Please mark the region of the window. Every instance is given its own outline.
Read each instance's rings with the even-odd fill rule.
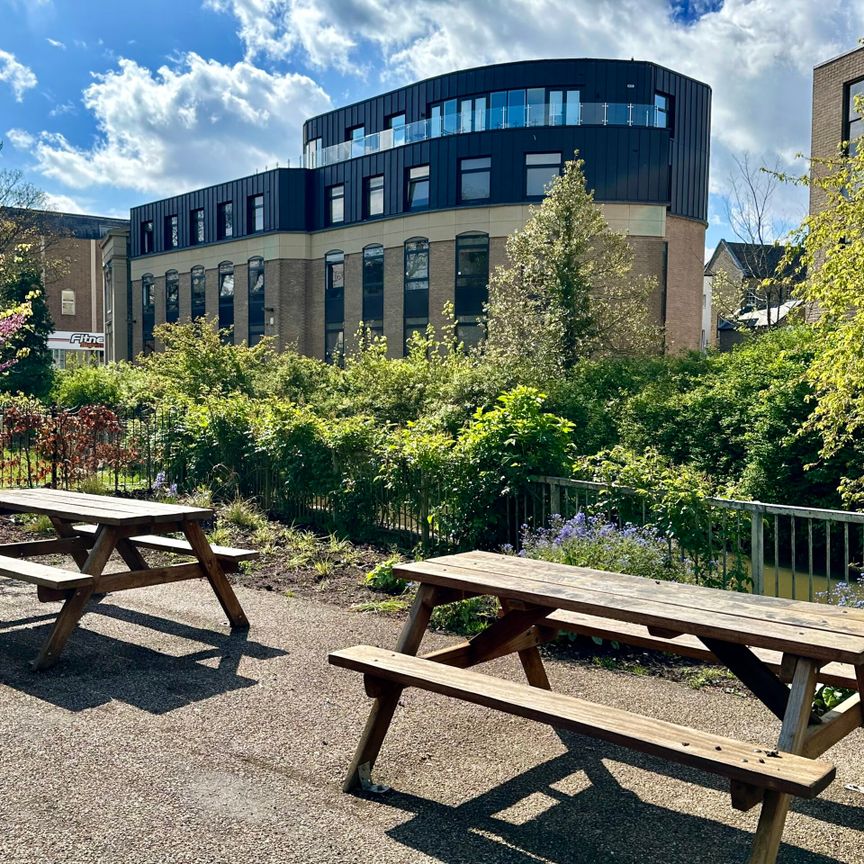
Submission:
[[[418,332],[424,332],[429,321],[429,241],[425,238],[412,238],[404,243],[404,328],[404,353],[408,352],[408,344],[412,335]]]
[[[365,326],[379,336],[383,335],[383,303],[384,281],[384,247],[376,244],[365,247],[363,251],[363,296],[362,319]]]
[[[164,241],[165,249],[173,249],[179,247],[179,228],[178,217],[176,214],[165,217],[165,224]]]
[[[165,299],[166,323],[176,323],[179,318],[179,274],[177,270],[168,270],[165,275]]]
[[[260,232],[264,230],[264,198],[263,193],[248,197],[248,219],[247,224],[249,233]]]
[[[526,197],[541,197],[545,195],[551,182],[560,174],[561,164],[561,152],[557,153],[525,153]]]
[[[206,277],[204,267],[199,265],[191,268],[191,316],[193,320],[205,317],[206,311]]]
[[[74,290],[66,289],[61,291],[61,314],[64,315],[74,316],[76,312],[76,307],[75,294]]]
[[[858,96],[864,97],[864,80],[848,84],[848,94],[846,108],[846,120],[844,124],[843,140],[849,141],[849,155],[855,155],[857,139],[864,133],[864,120],[856,108],[855,101]]]
[[[490,195],[491,157],[482,157],[481,158],[461,159],[460,164],[460,201],[481,201],[488,200]]]
[[[252,347],[258,344],[264,336],[265,330],[265,265],[262,257],[254,257],[249,259],[247,267],[248,277],[248,345]]]
[[[365,152],[365,126],[361,125],[352,128],[348,130],[348,139],[351,143],[351,157],[362,156]]]
[[[325,254],[325,362],[338,365],[342,364],[344,357],[344,253],[339,250],[334,250]]]
[[[218,314],[218,326],[220,331],[232,331],[221,334],[222,341],[228,344],[232,344],[234,340],[233,330],[234,320],[234,267],[232,262],[225,261],[220,263],[218,271],[219,285]]]
[[[579,90],[568,90],[566,93],[566,110],[565,119],[566,125],[580,125],[581,121],[581,99]]]
[[[453,99],[445,102],[434,104],[431,110],[431,124],[430,133],[431,137],[437,137],[441,135],[456,134],[459,130],[459,120],[457,110],[457,100]]]
[[[546,94],[544,88],[531,88],[526,91],[526,126],[544,126],[546,123]]]
[[[152,220],[148,220],[141,223],[141,254],[153,253],[154,249],[153,224]]]
[[[106,315],[112,313],[113,297],[113,272],[112,265],[109,261],[103,268],[104,274],[104,308]]]
[[[339,185],[329,187],[328,192],[328,224],[332,225],[344,222],[344,185]]]
[[[490,108],[489,129],[501,129],[507,127],[507,91],[499,91],[491,94],[490,99]]]
[[[525,90],[511,90],[508,94],[508,114],[507,116],[509,128],[516,128],[525,126]]]
[[[412,210],[416,210],[428,208],[430,197],[430,174],[429,165],[423,165],[408,169],[407,209]]]
[[[655,93],[654,106],[655,104],[655,121],[654,125],[658,128],[672,128],[671,117],[671,107],[672,97],[662,93]]]
[[[387,120],[387,128],[392,130],[392,146],[400,146],[406,143],[406,115],[403,113],[390,116]]]
[[[143,352],[146,356],[154,351],[155,345],[153,333],[155,320],[155,282],[152,274],[143,274],[142,279],[142,338]]]
[[[322,139],[318,137],[307,142],[304,157],[304,167],[311,168],[319,167],[320,155]]]
[[[200,208],[191,210],[190,217],[190,240],[191,244],[196,245],[205,242],[204,225],[204,208]]]
[[[468,347],[475,345],[480,341],[483,332],[481,321],[488,296],[489,256],[489,239],[487,234],[464,234],[456,237],[456,275],[454,303],[458,338]]]
[[[564,109],[563,92],[560,90],[550,90],[548,96],[548,125],[553,126],[559,126],[564,124]]]
[[[224,202],[217,205],[217,235],[218,239],[227,239],[233,237],[233,202]]]
[[[366,214],[367,218],[384,214],[384,179],[383,175],[378,175],[367,179]]]

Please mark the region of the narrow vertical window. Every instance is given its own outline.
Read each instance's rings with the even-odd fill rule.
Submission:
[[[344,253],[339,250],[334,250],[325,254],[325,361],[332,364],[341,365],[344,358]]]
[[[168,270],[165,275],[165,297],[166,323],[176,323],[179,319],[179,274],[177,270]]]
[[[526,126],[544,126],[546,123],[546,101],[544,88],[532,88],[527,90]]]
[[[75,291],[71,289],[64,289],[61,293],[61,315],[74,316],[76,313],[76,306]]]
[[[204,266],[194,266],[191,270],[191,316],[193,320],[197,319],[204,318],[206,313],[206,278]]]
[[[548,96],[548,125],[553,126],[559,126],[564,124],[564,109],[563,92],[560,90],[550,90]]]
[[[141,281],[142,291],[142,334],[143,354],[148,355],[154,351],[155,345],[153,332],[155,321],[155,282],[152,274],[144,274]]]
[[[363,253],[363,302],[362,317],[365,327],[371,330],[377,337],[383,335],[383,310],[384,274],[384,248],[380,245],[371,245],[364,248]]]
[[[328,192],[328,224],[332,225],[344,222],[344,185],[341,184],[329,187]]]
[[[581,114],[581,98],[579,90],[568,90],[566,93],[566,106],[565,121],[566,125],[580,125],[582,121]]]
[[[392,132],[392,147],[400,146],[406,143],[406,115],[403,113],[388,117],[388,127]]]
[[[263,258],[259,257],[249,259],[247,268],[248,272],[248,345],[252,347],[260,342],[265,332],[265,266]]]
[[[461,159],[460,164],[460,201],[468,202],[484,201],[490,199],[491,179],[491,157],[482,157],[481,158]]]
[[[218,239],[227,239],[233,237],[234,232],[233,211],[233,202],[224,202],[217,205],[217,235]]]
[[[654,125],[658,128],[671,128],[671,97],[665,94],[659,92],[655,94],[654,104],[655,110],[655,120]]]
[[[249,233],[260,232],[264,230],[264,197],[261,193],[253,196],[249,196],[248,200],[247,229]]]
[[[456,237],[456,276],[454,298],[454,308],[457,324],[457,337],[468,347],[478,344],[483,335],[482,318],[484,314],[484,306],[488,298],[489,260],[489,239],[487,234],[465,234]]]
[[[179,245],[179,227],[178,216],[176,214],[165,217],[164,245],[165,249],[176,249]]]
[[[235,295],[234,274],[234,267],[232,262],[227,261],[220,263],[218,272],[219,273],[218,326],[220,331],[230,331],[222,334],[223,341],[227,344],[232,344],[234,340],[233,328],[234,324],[234,299]]]
[[[407,209],[412,210],[425,209],[429,207],[430,199],[430,169],[428,164],[408,169],[407,203]]]
[[[322,138],[319,137],[308,141],[306,145],[304,157],[304,167],[309,168],[314,168],[319,167]]]
[[[348,139],[351,143],[351,158],[364,155],[365,151],[365,126],[360,125],[349,130]]]
[[[203,243],[205,239],[204,230],[204,208],[200,208],[191,210],[190,217],[190,244],[195,245]]]
[[[367,178],[366,216],[370,217],[384,214],[384,179],[383,175]]]
[[[429,241],[425,238],[412,238],[404,243],[404,294],[403,349],[406,354],[411,337],[415,333],[424,333],[429,322]]]
[[[561,168],[561,152],[556,153],[525,153],[525,188],[527,197],[541,197],[545,195],[554,179],[559,176]]]
[[[476,97],[474,101],[474,116],[473,131],[484,131],[487,127],[487,100],[484,95],[483,97]]]
[[[141,223],[141,235],[140,240],[141,250],[141,254],[148,254],[154,252],[153,221],[151,220],[146,220]]]
[[[525,90],[511,90],[508,94],[508,107],[507,124],[509,128],[515,128],[524,127],[526,123],[525,108]]]
[[[864,121],[856,106],[856,97],[864,95],[864,79],[848,85],[848,93],[846,109],[846,121],[842,140],[849,142],[849,155],[854,156],[857,151],[857,141],[864,132]]]
[[[111,262],[107,262],[104,267],[104,309],[106,314],[111,314],[113,306],[113,270]]]
[[[491,93],[490,101],[489,129],[501,129],[507,127],[507,91],[499,91]]]

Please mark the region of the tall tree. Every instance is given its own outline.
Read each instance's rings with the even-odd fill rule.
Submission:
[[[656,289],[656,281],[633,274],[633,252],[624,235],[612,231],[586,185],[582,160],[576,158],[566,163],[564,173],[552,182],[542,203],[534,209],[524,227],[511,234],[506,243],[509,266],[496,268],[489,285],[487,354],[530,371],[534,379],[570,368],[581,358],[603,354],[633,354],[659,351],[662,345],[662,330],[650,319],[649,298]]]

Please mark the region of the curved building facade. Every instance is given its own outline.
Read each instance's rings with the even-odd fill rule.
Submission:
[[[489,273],[505,260],[505,237],[525,222],[531,204],[542,200],[545,188],[576,150],[585,161],[586,178],[612,227],[629,235],[638,271],[658,279],[651,313],[665,326],[668,349],[699,348],[702,317],[702,281],[707,204],[711,92],[707,86],[650,62],[582,59],[518,62],[456,72],[423,81],[310,119],[303,126],[303,167],[276,169],[132,209],[128,260],[132,354],[153,348],[152,330],[156,323],[203,315],[233,328],[235,341],[257,342],[264,334],[313,356],[337,360],[361,323],[386,336],[391,354],[401,356],[407,336],[429,323],[442,324],[444,305],[452,302],[462,337],[469,343],[478,338]]]

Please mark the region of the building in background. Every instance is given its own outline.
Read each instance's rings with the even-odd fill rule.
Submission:
[[[312,356],[338,361],[361,323],[387,338],[390,354],[401,357],[408,337],[428,324],[442,325],[444,305],[452,303],[461,337],[469,344],[479,339],[489,273],[505,260],[505,238],[526,221],[530,210],[576,150],[585,161],[586,178],[612,227],[629,235],[637,272],[656,277],[658,287],[650,308],[656,321],[664,325],[668,350],[700,348],[703,325],[703,259],[707,209],[711,91],[708,86],[649,62],[581,59],[519,62],[460,71],[429,79],[310,119],[305,123],[303,167],[272,170],[136,207],[131,212],[128,259],[113,235],[103,241],[104,265],[114,291],[109,356],[119,359],[154,350],[155,325],[203,316],[233,330],[234,341],[254,344],[266,335]],[[132,336],[117,324],[119,307],[126,305]],[[131,294],[116,274],[127,271]]]

